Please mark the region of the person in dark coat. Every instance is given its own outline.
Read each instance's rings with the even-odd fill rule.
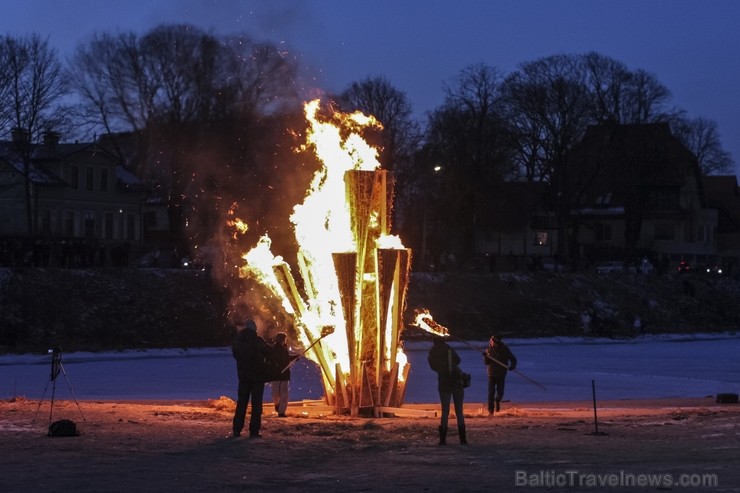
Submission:
[[[251,413],[248,430],[250,438],[261,438],[260,432],[265,378],[265,362],[269,355],[270,348],[267,344],[257,333],[257,325],[252,319],[248,319],[243,327],[239,328],[232,347],[232,354],[236,361],[238,380],[238,398],[233,421],[233,437],[239,437],[244,427],[247,408],[251,398]]]
[[[439,445],[445,445],[448,426],[448,420],[450,409],[450,401],[453,399],[458,428],[460,443],[467,444],[463,407],[464,395],[464,389],[455,376],[455,372],[459,372],[460,357],[445,341],[444,337],[436,335],[428,355],[428,362],[431,369],[437,373],[439,394],[441,406],[441,420],[439,428]]]
[[[488,385],[488,398],[487,400],[489,415],[493,415],[495,411],[500,411],[500,403],[504,395],[505,381],[508,370],[516,370],[517,359],[506,344],[504,344],[500,336],[494,335],[489,338],[489,347],[483,352],[484,362],[487,367]]]
[[[287,417],[286,412],[289,400],[290,368],[286,369],[291,362],[298,358],[298,356],[291,355],[287,343],[287,335],[283,332],[279,332],[276,336],[274,345],[272,349],[272,355],[271,359],[277,370],[276,374],[271,382],[272,398],[278,417]]]

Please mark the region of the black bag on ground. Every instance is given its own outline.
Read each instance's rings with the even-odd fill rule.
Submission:
[[[719,393],[716,397],[716,402],[723,404],[734,404],[738,403],[738,394],[732,393]]]
[[[49,426],[48,436],[78,436],[79,434],[75,422],[66,419],[62,419],[54,422]]]

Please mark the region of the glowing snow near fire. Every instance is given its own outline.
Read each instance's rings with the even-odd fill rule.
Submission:
[[[293,317],[297,335],[305,346],[312,349],[305,354],[318,364],[322,371],[326,402],[357,415],[361,409],[371,408],[376,415],[385,407],[402,406],[409,367],[400,345],[401,320],[409,277],[410,253],[397,236],[390,235],[391,222],[392,182],[377,160],[377,151],[361,137],[363,129],[379,125],[376,120],[360,113],[334,113],[327,122],[318,119],[319,100],[305,104],[305,114],[310,125],[303,150],[313,149],[323,165],[315,175],[303,203],[295,206],[291,219],[298,245],[297,259],[302,285],[302,293],[298,288],[288,263],[270,253],[270,238],[263,236],[256,247],[243,256],[247,264],[241,270],[241,276],[256,279],[280,299],[286,312]],[[244,221],[236,219],[229,223],[235,228]]]

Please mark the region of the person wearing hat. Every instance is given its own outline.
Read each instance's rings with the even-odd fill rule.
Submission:
[[[446,445],[446,439],[451,399],[454,403],[455,413],[457,422],[460,444],[467,444],[465,423],[463,410],[464,388],[455,377],[455,372],[459,372],[460,357],[452,347],[447,344],[443,336],[434,336],[433,343],[428,355],[428,362],[431,369],[437,373],[438,381],[438,389],[441,406],[441,419],[439,429],[439,445]]]
[[[516,370],[517,359],[507,345],[503,343],[502,338],[498,335],[492,335],[489,340],[489,347],[483,352],[484,362],[487,368],[488,384],[488,396],[487,400],[489,415],[493,415],[495,411],[500,411],[500,403],[504,395],[505,381],[508,370]]]
[[[244,427],[247,408],[251,398],[251,414],[248,428],[250,438],[261,438],[260,432],[265,378],[265,362],[269,355],[269,346],[257,333],[257,326],[253,319],[247,319],[243,327],[239,328],[232,346],[232,354],[236,361],[238,380],[238,397],[233,422],[233,437],[239,437]]]

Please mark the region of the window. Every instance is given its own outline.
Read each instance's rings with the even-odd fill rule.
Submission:
[[[46,209],[41,212],[41,217],[40,232],[44,234],[51,234],[51,210]]]
[[[130,240],[136,240],[136,227],[135,229],[136,221],[136,216],[133,214],[127,214],[126,221],[127,232],[126,233],[126,238]]]
[[[611,202],[612,198],[612,194],[613,193],[609,192],[603,195],[599,195],[596,199],[596,203],[599,205],[609,205]]]
[[[549,233],[547,232],[535,232],[534,235],[534,245],[539,246],[545,246],[549,245]]]
[[[69,184],[71,188],[75,189],[79,189],[79,170],[77,166],[68,166],[68,174]]]
[[[657,240],[671,241],[675,240],[675,226],[671,223],[656,223],[655,226],[655,232],[654,239]]]
[[[107,191],[108,189],[108,176],[109,176],[107,168],[101,168],[100,173],[100,190],[103,191]]]
[[[712,233],[711,229],[712,229],[709,225],[697,226],[696,241],[710,243],[712,240]]]
[[[653,194],[649,197],[648,206],[650,208],[658,210],[674,210],[679,208],[679,195],[674,192],[664,192]]]
[[[103,238],[108,240],[113,239],[114,223],[114,214],[111,212],[105,212],[103,219]]]
[[[157,217],[156,212],[152,211],[148,211],[144,213],[144,223],[147,230],[155,229],[157,226]]]
[[[595,226],[595,237],[596,241],[607,242],[612,240],[612,225],[608,224],[597,223]]]
[[[87,211],[84,214],[83,228],[84,230],[84,238],[91,239],[95,237],[95,213]]]
[[[95,190],[94,189],[94,168],[90,167],[86,167],[86,174],[85,178],[86,184],[86,190],[91,191]]]
[[[74,211],[66,211],[64,215],[64,234],[69,237],[75,237],[74,220]]]

